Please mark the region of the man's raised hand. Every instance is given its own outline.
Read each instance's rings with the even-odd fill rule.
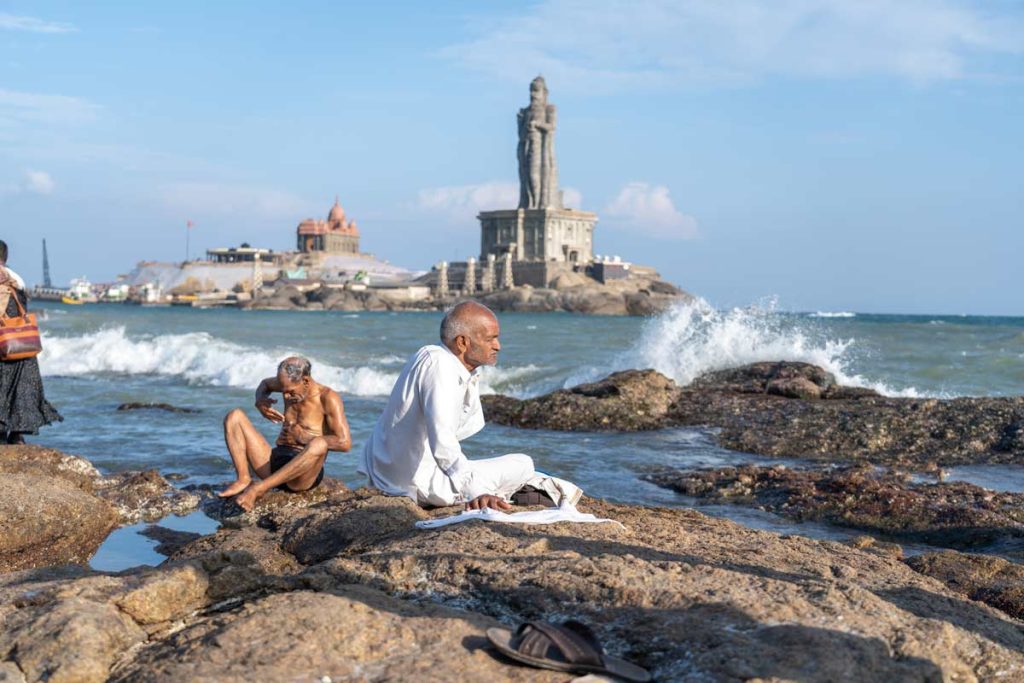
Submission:
[[[271,421],[277,423],[282,423],[285,416],[271,406],[276,403],[276,400],[271,398],[262,398],[255,401],[255,406],[262,416]]]
[[[466,510],[478,510],[488,508],[499,510],[509,510],[513,507],[499,496],[487,494],[483,494],[466,504]]]

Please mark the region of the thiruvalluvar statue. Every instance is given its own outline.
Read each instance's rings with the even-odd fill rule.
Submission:
[[[556,126],[556,107],[548,102],[548,91],[543,77],[539,76],[530,83],[530,105],[518,111],[518,154],[520,185],[520,209],[562,208],[561,194],[558,188],[558,174],[554,150],[554,141]]]

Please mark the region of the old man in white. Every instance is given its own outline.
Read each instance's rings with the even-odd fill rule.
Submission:
[[[443,319],[440,334],[443,345],[428,345],[418,350],[407,362],[393,389],[388,403],[365,447],[360,471],[367,475],[372,485],[389,495],[406,495],[422,505],[441,506],[465,504],[468,509],[510,509],[509,498],[524,485],[537,478],[531,456],[523,454],[511,454],[489,459],[468,460],[459,443],[484,427],[484,419],[478,390],[478,368],[495,364],[500,347],[498,318],[486,306],[468,300],[455,306]]]

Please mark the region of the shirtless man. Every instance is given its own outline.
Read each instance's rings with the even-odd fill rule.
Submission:
[[[245,510],[251,510],[259,497],[274,487],[291,492],[300,492],[312,489],[319,485],[324,475],[324,462],[329,451],[348,452],[351,447],[351,437],[342,401],[337,392],[311,379],[311,364],[306,358],[290,357],[280,363],[276,377],[264,379],[256,390],[255,407],[266,419],[283,425],[273,450],[241,409],[233,409],[224,419],[225,441],[237,473],[236,481],[218,495],[222,497],[235,496],[235,501]],[[271,407],[277,402],[270,395],[280,391],[284,401],[284,414]],[[261,481],[253,482],[249,466]]]

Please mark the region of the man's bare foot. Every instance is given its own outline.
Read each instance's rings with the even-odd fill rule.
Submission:
[[[238,479],[221,492],[218,493],[218,496],[224,498],[237,495],[246,489],[250,484],[252,480],[244,480]]]
[[[255,486],[249,485],[243,492],[236,496],[235,502],[247,512],[252,511],[256,501],[260,494]]]

